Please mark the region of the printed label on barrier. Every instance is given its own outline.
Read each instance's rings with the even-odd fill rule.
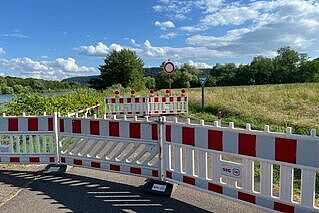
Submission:
[[[8,146],[0,146],[0,153],[9,153],[10,151],[10,147]]]
[[[234,179],[239,180],[241,180],[242,176],[242,167],[240,165],[236,164],[229,163],[223,162],[221,162],[220,165],[220,175],[223,176]]]
[[[154,184],[153,183],[152,190],[157,191],[164,192],[166,188],[166,185]]]

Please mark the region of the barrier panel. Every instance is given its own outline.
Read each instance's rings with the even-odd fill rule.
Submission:
[[[0,118],[0,163],[42,163],[40,164],[56,163],[56,140],[54,132],[54,116],[24,116],[20,117],[12,116],[5,116]]]
[[[160,115],[177,114],[188,113],[188,100],[186,96],[173,96],[165,97],[167,96],[159,97],[161,96],[158,96],[154,97],[148,97],[147,106],[147,115]]]
[[[246,129],[238,129],[233,127],[233,123],[228,127],[220,127],[216,121],[214,126],[204,125],[203,120],[200,124],[182,123],[174,122],[164,122],[163,134],[164,146],[164,158],[165,180],[194,187],[210,193],[214,193],[258,205],[262,207],[284,212],[319,212],[319,208],[315,206],[315,192],[316,172],[319,172],[319,140],[314,130],[311,136],[292,135],[290,127],[286,134],[268,132],[270,127],[266,126],[265,131],[253,131],[248,124]],[[299,171],[301,188],[298,201],[293,200],[293,192],[299,190],[294,187],[294,177]],[[280,174],[278,184],[273,184],[275,167]],[[255,172],[260,170],[259,177],[255,179]]]
[[[188,97],[184,96],[154,96],[150,97],[133,97],[111,98],[105,98],[105,115],[138,115],[140,116],[145,115],[160,115],[179,114],[188,113]]]
[[[105,171],[109,171],[155,178],[159,178],[159,161],[158,124],[147,120],[137,120],[137,117],[133,120],[119,120],[85,119],[59,118],[59,135],[61,159],[61,163],[64,164],[99,169]]]
[[[120,98],[105,98],[105,114],[110,115],[133,115],[133,116],[137,115],[141,116],[146,114],[145,109],[146,111],[146,98],[144,97],[122,97]]]
[[[204,120],[197,124],[192,124],[188,119],[186,123],[180,123],[177,119],[173,122],[167,122],[163,116],[156,122],[145,119],[125,119],[117,119],[115,115],[113,119],[98,119],[58,117],[56,112],[54,116],[40,116],[0,117],[0,163],[57,163],[147,177],[185,185],[208,193],[212,193],[241,202],[257,205],[262,208],[285,212],[319,212],[319,208],[315,203],[316,187],[319,183],[316,179],[319,175],[319,140],[314,129],[309,136],[292,134],[291,128],[287,128],[287,133],[275,133],[269,131],[269,126],[265,126],[265,131],[251,130],[249,123],[245,129],[234,128],[233,122],[227,127],[221,127],[217,121],[212,125],[205,125]]]

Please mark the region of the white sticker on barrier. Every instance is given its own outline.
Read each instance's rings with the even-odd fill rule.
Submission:
[[[166,188],[166,185],[154,184],[153,185],[152,190],[157,191],[164,192]]]
[[[220,176],[222,176],[230,178],[237,180],[241,180],[242,178],[242,166],[234,163],[230,163],[222,162],[221,161],[219,170],[220,172]]]

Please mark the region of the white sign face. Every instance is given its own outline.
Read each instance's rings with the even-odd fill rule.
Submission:
[[[154,184],[153,183],[152,190],[157,191],[164,192],[166,188],[166,185]]]
[[[220,164],[220,175],[226,177],[238,180],[241,180],[242,178],[242,166],[237,164],[222,162]]]
[[[207,77],[200,77],[198,78],[201,85],[202,86],[204,86],[207,80]]]
[[[163,67],[165,72],[169,74],[173,73],[175,70],[175,66],[172,62],[168,61],[166,62],[165,63]]]

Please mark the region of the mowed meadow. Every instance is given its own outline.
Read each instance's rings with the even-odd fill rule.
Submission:
[[[187,116],[193,119],[203,119],[210,122],[216,120],[216,114],[220,109],[222,112],[222,122],[225,126],[229,122],[234,122],[236,127],[244,127],[246,123],[250,123],[253,129],[264,129],[264,125],[270,125],[271,131],[285,131],[286,127],[292,127],[294,133],[305,134],[309,134],[311,128],[316,128],[319,133],[319,83],[303,83],[301,84],[263,85],[251,86],[221,87],[215,87],[205,88],[205,113],[201,113],[201,88],[196,88],[188,90],[190,114]]]

